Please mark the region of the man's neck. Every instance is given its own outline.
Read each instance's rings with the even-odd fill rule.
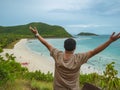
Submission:
[[[64,56],[64,60],[68,60],[73,56],[74,50],[72,51],[67,51],[65,50]]]
[[[74,49],[73,51],[66,51],[65,49],[65,54],[73,54],[74,53]]]

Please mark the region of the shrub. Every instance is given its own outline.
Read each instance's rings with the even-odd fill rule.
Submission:
[[[40,71],[36,71],[34,72],[30,72],[26,73],[25,78],[30,80],[35,79],[33,80],[46,81],[53,81],[53,78],[52,73],[48,72],[47,74],[43,73]]]
[[[104,72],[103,80],[102,78],[101,82],[101,86],[103,89],[110,90],[120,90],[120,79],[117,77],[118,71],[114,69],[114,66],[115,62],[113,62],[109,64],[108,63]]]
[[[32,90],[53,90],[53,83],[51,82],[47,82],[41,81],[43,82],[39,81],[39,82],[35,80],[32,80],[31,82],[31,86]]]
[[[103,90],[120,90],[120,79],[117,77],[118,71],[114,69],[114,66],[115,62],[113,62],[111,63],[106,65],[106,68],[104,72],[103,71],[104,75],[99,75],[95,73],[87,74],[81,74],[80,77],[80,85],[82,86],[85,82],[90,83],[98,87],[101,87],[102,89]]]
[[[0,84],[6,83],[8,80],[13,81],[17,78],[20,78],[28,71],[27,68],[21,67],[21,64],[16,62],[15,61],[15,57],[11,54],[12,55],[6,54],[7,58],[6,56],[7,59],[6,60],[2,57],[0,55]]]
[[[99,86],[100,82],[102,76],[101,76],[96,73],[92,73],[90,74],[80,74],[80,76],[79,81],[81,86],[85,84],[83,83],[87,83],[85,82],[90,83],[96,85],[94,86]]]
[[[0,46],[0,53],[4,51],[3,50]]]

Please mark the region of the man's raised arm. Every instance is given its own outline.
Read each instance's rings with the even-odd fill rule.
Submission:
[[[42,44],[46,46],[49,51],[51,51],[52,47],[53,49],[52,45],[51,45],[40,35],[39,34],[37,28],[35,26],[34,28],[30,26],[29,29],[32,31]]]
[[[108,41],[107,41],[103,44],[99,46],[93,50],[92,50],[88,52],[89,54],[89,58],[97,54],[103,50],[107,47],[113,42],[119,39],[120,37],[120,33],[119,33],[115,35],[115,31],[110,37]]]

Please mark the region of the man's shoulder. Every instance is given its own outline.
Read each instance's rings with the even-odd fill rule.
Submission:
[[[88,57],[89,53],[90,52],[81,52],[79,53],[78,53],[73,54],[77,57]]]
[[[56,48],[52,48],[51,53],[60,54],[64,52]]]

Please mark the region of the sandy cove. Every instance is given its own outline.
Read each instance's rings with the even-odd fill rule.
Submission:
[[[52,73],[54,73],[54,60],[51,58],[46,56],[42,56],[38,54],[33,52],[27,48],[26,43],[27,43],[27,39],[21,39],[14,47],[13,49],[4,49],[4,52],[0,54],[3,56],[6,54],[4,53],[14,54],[15,57],[16,55],[16,61],[21,63],[23,67],[24,66],[27,67],[29,71],[41,70],[40,71],[45,73],[49,72],[48,71]],[[100,72],[94,68],[92,68],[92,67],[85,64],[83,65],[82,65],[81,69],[81,73],[86,74],[84,73],[89,73],[96,72],[100,74],[102,73]]]
[[[26,45],[27,39],[21,39],[14,47],[13,49],[4,49],[4,52],[2,54],[4,57],[5,53],[14,54],[15,57],[16,55],[16,61],[21,63],[23,67],[24,66],[27,67],[29,71],[41,70],[39,71],[46,73],[49,71],[53,73],[54,71],[54,61],[48,57],[42,56],[33,52],[26,47]]]

